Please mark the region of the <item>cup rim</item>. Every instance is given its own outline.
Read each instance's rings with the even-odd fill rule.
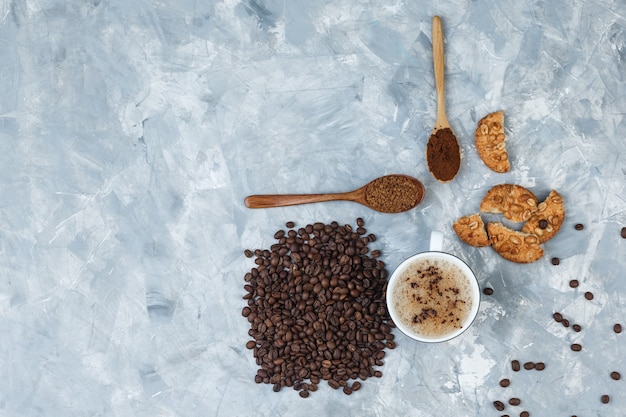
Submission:
[[[464,260],[453,254],[447,252],[434,250],[429,250],[414,254],[405,259],[395,268],[388,281],[386,296],[387,308],[392,321],[401,332],[408,337],[419,342],[430,343],[439,343],[449,341],[463,334],[473,323],[477,317],[481,299],[479,284],[475,273]],[[473,298],[476,302],[472,306],[468,318],[463,327],[440,337],[434,338],[423,337],[418,335],[406,328],[399,318],[394,309],[392,299],[393,289],[401,274],[406,268],[411,263],[417,259],[425,257],[434,254],[443,258],[454,259],[464,272],[470,282],[472,289]]]

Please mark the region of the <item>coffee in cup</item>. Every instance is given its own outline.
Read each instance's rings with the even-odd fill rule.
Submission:
[[[387,290],[387,304],[392,319],[398,328],[409,337],[423,342],[439,342],[449,340],[464,332],[472,323],[478,311],[480,299],[480,293],[476,277],[467,264],[455,256],[435,249],[441,249],[442,239],[439,232],[434,232],[431,241],[431,251],[420,253],[405,260],[394,272],[390,278]]]

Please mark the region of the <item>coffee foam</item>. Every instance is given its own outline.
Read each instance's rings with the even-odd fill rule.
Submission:
[[[436,339],[455,332],[464,327],[472,310],[473,300],[473,290],[469,277],[455,264],[447,260],[440,259],[424,258],[410,263],[399,276],[392,293],[393,308],[403,326],[420,337]]]

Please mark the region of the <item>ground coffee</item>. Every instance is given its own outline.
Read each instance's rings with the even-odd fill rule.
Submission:
[[[427,160],[430,171],[434,177],[440,181],[446,182],[452,180],[459,171],[461,158],[460,151],[456,136],[450,128],[444,128],[436,131],[430,138],[427,145]]]

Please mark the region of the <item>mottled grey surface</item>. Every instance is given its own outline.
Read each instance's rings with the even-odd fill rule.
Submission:
[[[612,369],[626,374],[626,336],[611,332],[613,322],[626,323],[626,242],[619,234],[626,222],[626,6],[622,0],[487,0],[438,2],[278,0],[137,1],[107,0],[0,0],[0,416],[293,416],[330,415],[379,416],[498,416],[491,402],[520,396],[523,407],[507,407],[511,416],[526,408],[534,416],[619,416],[626,407],[626,385],[608,378]],[[362,215],[390,270],[413,253],[426,249],[430,229],[443,230],[447,249],[462,257],[476,270],[482,285],[494,287],[496,294],[485,299],[473,328],[450,343],[430,347],[397,334],[398,347],[386,355],[382,378],[365,380],[362,390],[348,397],[324,385],[305,401],[292,389],[273,394],[271,386],[254,384],[255,362],[246,347],[248,323],[241,315],[244,275],[253,265],[242,250],[272,245],[274,232],[288,220],[352,223]],[[564,195],[568,215],[560,234],[545,245],[545,258],[531,265],[509,264],[488,248],[472,248],[459,242],[449,227],[458,216],[475,212],[485,191],[501,181],[525,185],[543,199],[552,188]],[[259,211],[243,207],[244,196],[257,193],[346,191],[392,171],[422,179],[428,194],[418,209],[397,215],[379,214],[347,201]],[[446,50],[446,90],[448,117],[464,152],[461,172],[451,184],[438,184],[426,169],[424,148],[436,116],[431,47],[431,18],[442,15]],[[494,174],[479,161],[472,140],[478,118],[503,108],[512,170],[506,174]],[[546,371],[511,374],[509,360],[545,361]],[[584,327],[578,334],[551,321],[556,309]],[[571,353],[569,343],[582,342],[583,352]],[[497,381],[511,377],[511,387],[503,391]],[[574,277],[582,282],[576,291],[566,284]],[[581,297],[588,289],[596,294],[592,302]],[[601,405],[599,397],[610,393],[611,404]],[[559,266],[550,265],[551,257],[562,258]]]

